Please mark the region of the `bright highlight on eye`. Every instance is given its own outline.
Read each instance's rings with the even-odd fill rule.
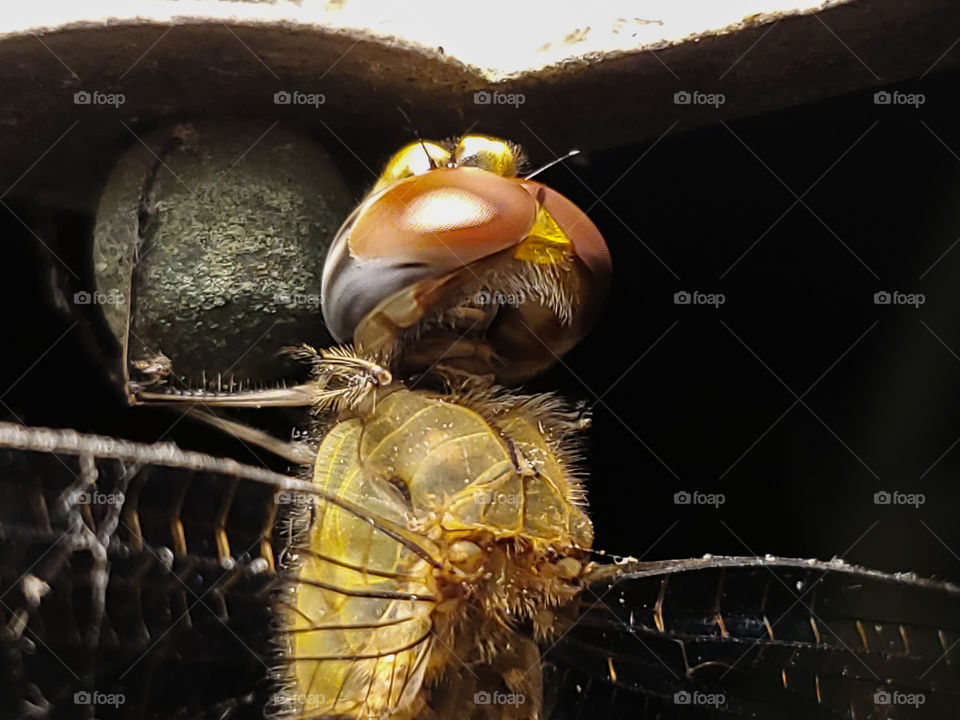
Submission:
[[[496,217],[497,209],[483,198],[473,193],[466,192],[459,188],[439,188],[420,195],[411,201],[400,217],[400,225],[406,229],[420,233],[436,233],[465,228],[479,227],[490,222]]]

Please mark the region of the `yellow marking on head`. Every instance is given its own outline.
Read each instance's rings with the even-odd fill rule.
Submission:
[[[571,241],[544,207],[538,203],[536,218],[533,226],[524,240],[518,244],[514,252],[514,257],[520,260],[548,265],[566,262],[573,251]]]
[[[514,145],[504,140],[484,135],[466,135],[460,139],[453,153],[453,160],[455,165],[477,167],[505,177],[516,177],[519,160],[519,149]]]
[[[404,178],[425,173],[434,167],[446,167],[451,159],[451,154],[448,149],[437,143],[430,141],[416,141],[406,145],[393,155],[370,192],[371,195],[387,187]]]

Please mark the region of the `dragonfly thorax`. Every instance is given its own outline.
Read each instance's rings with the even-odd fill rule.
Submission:
[[[325,503],[311,525],[290,603],[287,656],[298,696],[317,699],[303,708],[307,713],[385,716],[398,709],[417,707],[418,688],[444,687],[448,692],[452,667],[460,663],[483,666],[511,690],[534,699],[540,690],[528,683],[532,659],[538,658],[534,639],[548,636],[554,627],[552,611],[574,599],[581,589],[581,576],[593,533],[573,466],[569,435],[582,429],[582,418],[548,396],[526,397],[495,390],[456,389],[446,394],[408,389],[398,382],[371,390],[355,405],[344,409],[320,445],[314,466],[314,484],[338,503]],[[476,679],[457,680],[458,696]]]

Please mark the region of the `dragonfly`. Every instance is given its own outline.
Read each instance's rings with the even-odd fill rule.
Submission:
[[[3,533],[4,695],[12,716],[181,717],[284,716],[362,718],[770,717],[825,718],[948,717],[960,693],[954,646],[960,636],[960,588],[907,575],[891,576],[833,561],[719,557],[646,563],[597,553],[584,496],[579,442],[589,423],[583,411],[552,395],[525,395],[506,387],[541,372],[583,337],[598,311],[610,272],[609,253],[593,223],[564,197],[518,172],[523,163],[516,145],[472,134],[451,143],[413,143],[400,151],[336,236],[325,264],[323,310],[331,334],[353,346],[296,352],[313,366],[314,379],[297,387],[235,393],[139,391],[140,401],[186,406],[197,417],[307,469],[296,477],[166,445],[148,445],[68,432],[0,424],[5,460]],[[207,411],[218,407],[308,405],[322,418],[310,441],[286,444]]]

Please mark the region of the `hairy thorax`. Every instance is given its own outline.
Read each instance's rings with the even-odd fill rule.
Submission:
[[[315,462],[314,483],[342,501],[342,506],[328,503],[317,509],[299,549],[297,581],[288,591],[286,653],[302,716],[531,718],[540,716],[540,666],[536,641],[553,632],[554,610],[577,596],[593,531],[585,511],[570,438],[584,423],[550,396],[521,396],[498,391],[460,389],[448,395],[412,390],[396,384],[372,392],[325,435]],[[477,689],[501,688],[512,703],[486,705]],[[363,507],[364,514],[350,512],[350,506]]]

